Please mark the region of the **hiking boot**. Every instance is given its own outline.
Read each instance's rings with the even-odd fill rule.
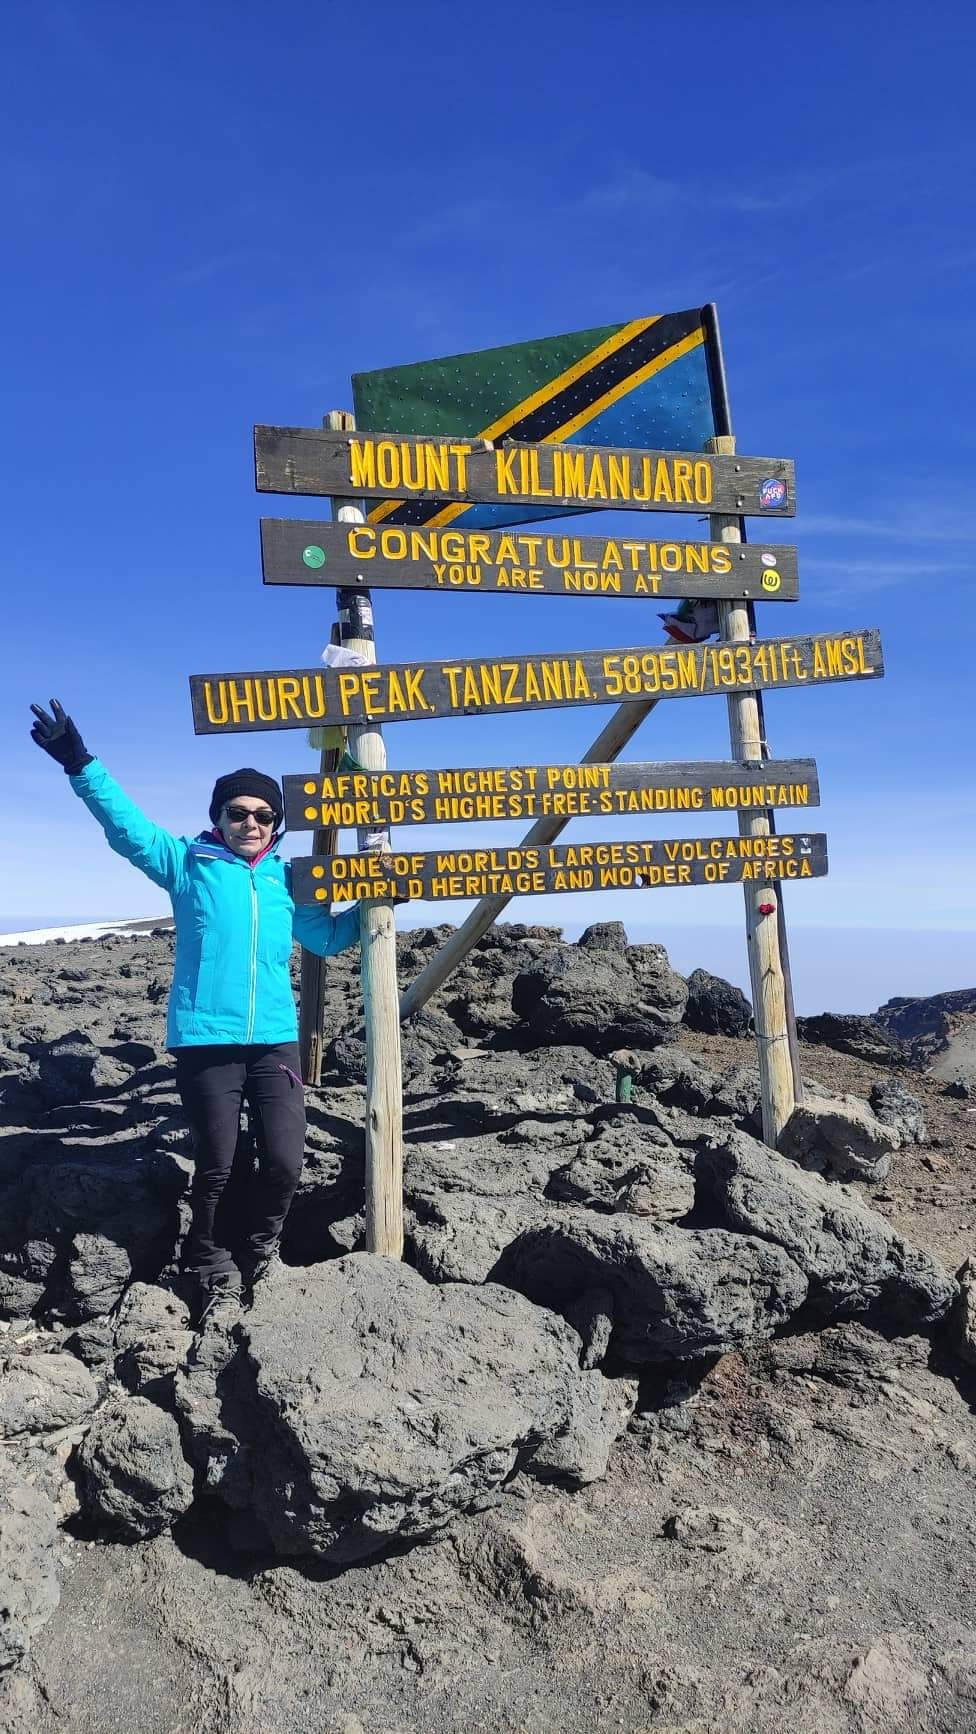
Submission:
[[[260,1287],[265,1287],[277,1277],[284,1268],[276,1246],[264,1252],[256,1255],[244,1265],[244,1291],[249,1302],[253,1302],[256,1290]]]
[[[195,1329],[199,1332],[214,1324],[228,1325],[234,1322],[240,1311],[242,1294],[240,1277],[235,1273],[217,1273],[211,1276],[198,1277],[198,1305]]]

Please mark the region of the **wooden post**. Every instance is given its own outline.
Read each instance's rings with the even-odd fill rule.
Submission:
[[[301,955],[300,978],[299,1039],[301,1071],[305,1084],[315,1088],[320,1087],[324,1050],[324,1009],[326,977],[325,959],[303,948]],[[326,828],[320,827],[313,832],[312,853],[316,855],[333,855],[336,849],[337,833],[334,827]],[[320,753],[320,774],[336,771],[341,754],[338,750],[329,748]]]
[[[489,929],[511,900],[511,896],[499,894],[482,899],[461,925],[434,955],[400,998],[400,1017],[403,1022],[415,1015]],[[583,757],[581,763],[605,763],[614,761],[658,702],[653,699],[620,705]],[[534,823],[523,839],[523,847],[553,842],[569,822],[569,818],[548,816]]]
[[[761,1085],[763,1138],[774,1149],[796,1105],[789,1039],[786,991],[778,938],[778,890],[773,884],[748,881],[743,884],[748,952]],[[757,761],[764,756],[757,693],[729,695],[728,703],[731,750],[734,759]],[[720,637],[729,642],[749,642],[750,635],[749,611],[745,602],[721,600],[717,603]],[[714,514],[709,518],[711,539],[735,544],[741,541],[740,523],[737,516]],[[739,833],[744,836],[769,836],[771,827],[768,814],[739,812]],[[706,450],[723,455],[735,455],[735,436],[719,435],[709,440]],[[760,914],[760,905],[772,906],[772,914]]]
[[[305,1084],[315,1088],[320,1087],[325,1044],[324,1017],[325,1013],[326,959],[304,949],[301,953],[300,977],[299,1033],[300,1069]],[[335,827],[316,827],[312,839],[313,855],[331,856],[336,852],[338,834]],[[319,775],[335,772],[341,757],[341,748],[326,747],[320,751]],[[332,625],[331,641],[338,643],[339,629],[337,622]],[[331,416],[340,416],[345,412],[331,412]]]
[[[366,1042],[366,1125],[365,1130],[366,1250],[399,1260],[403,1254],[403,1140],[402,1073],[396,962],[396,930],[393,904],[365,900],[360,905],[361,978]],[[338,590],[339,643],[371,664],[376,661],[371,598],[367,590]],[[349,755],[368,771],[386,769],[386,753],[381,727],[374,725],[350,726],[347,739]],[[362,523],[366,518],[358,502],[333,498],[333,516],[339,522]],[[327,419],[328,426],[355,427],[351,415],[334,411]],[[357,835],[360,850],[376,846],[376,837],[363,829]]]

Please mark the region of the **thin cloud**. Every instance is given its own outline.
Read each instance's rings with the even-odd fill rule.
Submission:
[[[902,542],[970,544],[971,538],[971,525],[961,508],[954,517],[938,519],[929,514],[897,512],[879,500],[877,507],[878,516],[867,518],[837,514],[813,514],[802,518],[803,535],[820,536],[869,536],[873,539],[883,538]],[[933,484],[932,497],[937,497],[937,486]]]

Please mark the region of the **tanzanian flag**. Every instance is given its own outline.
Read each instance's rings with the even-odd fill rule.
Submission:
[[[714,427],[702,309],[651,316],[550,338],[354,375],[352,382],[356,426],[364,431],[487,439],[497,444],[509,441],[571,443],[701,452]],[[369,511],[370,523],[493,526],[563,515],[562,508],[450,504],[426,501],[375,501]]]

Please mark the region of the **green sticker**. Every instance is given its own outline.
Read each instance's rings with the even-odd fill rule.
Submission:
[[[304,548],[302,556],[303,562],[309,567],[315,569],[323,566],[326,559],[325,551],[320,546],[313,544]]]

